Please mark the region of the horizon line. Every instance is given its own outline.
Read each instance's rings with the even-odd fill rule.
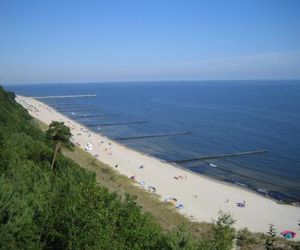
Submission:
[[[167,82],[165,83],[172,82],[226,82],[231,81],[240,82],[261,81],[300,81],[300,78],[284,78],[280,79],[264,78],[255,78],[251,79],[202,79],[196,80],[198,79],[192,80],[185,79],[175,80],[119,80],[97,81],[64,81],[42,82],[33,82],[11,83],[0,83],[0,85],[4,86],[7,85],[29,85],[48,84],[81,84],[85,83],[96,84],[119,83],[160,83]]]

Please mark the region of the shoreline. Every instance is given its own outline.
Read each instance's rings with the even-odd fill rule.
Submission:
[[[185,171],[205,179],[222,184],[238,188],[252,193],[273,201],[279,204],[295,206],[300,208],[300,201],[298,201],[294,200],[290,202],[286,202],[275,198],[271,196],[266,192],[260,192],[258,189],[249,187],[246,184],[235,181],[223,180],[199,173],[183,167],[178,164],[173,162],[169,162],[155,156],[151,155],[132,147],[126,145],[105,135],[101,134],[102,137],[106,138],[111,141],[130,150],[134,151],[143,155],[154,159],[161,162],[162,163],[168,164],[180,170]],[[66,116],[67,118],[72,120],[93,133],[94,133],[98,134],[84,125]],[[61,114],[58,110],[49,106],[57,112]]]
[[[282,202],[279,200],[270,196],[265,195],[255,189],[251,189],[246,185],[240,185],[237,183],[233,181],[232,182],[224,180],[219,179],[198,173],[191,170],[183,167],[176,163],[168,162],[162,159],[157,157],[138,150],[120,142],[100,133],[97,133],[89,128],[73,119],[68,117],[64,115],[56,109],[42,102],[40,102],[52,109],[66,118],[71,120],[79,125],[84,128],[91,133],[99,134],[102,136],[101,137],[105,138],[109,141],[114,142],[114,143],[127,149],[135,152],[144,156],[149,157],[161,162],[161,163],[168,164],[182,171],[185,171],[193,175],[198,176],[199,176],[213,182],[215,182],[226,185],[244,190],[260,196],[267,199],[271,200],[279,204],[289,205],[296,206],[294,205],[295,204]],[[35,97],[31,97],[31,96],[27,98],[35,99]]]
[[[300,208],[285,204],[280,204],[270,197],[264,196],[256,191],[248,188],[236,185],[232,183],[214,179],[210,177],[202,175],[173,164],[167,163],[162,160],[126,146],[107,137],[89,130],[88,128],[65,116],[46,104],[32,98],[17,95],[16,100],[20,104],[27,109],[30,115],[48,124],[53,120],[64,121],[66,125],[71,127],[74,141],[80,143],[80,147],[84,149],[88,142],[93,144],[93,149],[90,153],[99,160],[107,164],[122,174],[128,177],[132,176],[136,176],[137,184],[144,182],[146,187],[150,185],[156,188],[156,193],[160,195],[162,202],[165,198],[172,197],[176,197],[179,203],[184,205],[183,209],[178,209],[180,213],[199,222],[204,221],[209,222],[217,218],[219,210],[230,213],[237,221],[235,227],[239,229],[246,227],[253,232],[267,232],[269,223],[273,223],[280,232],[284,230],[294,230],[297,234],[296,239],[299,239],[299,230]],[[246,206],[242,208],[235,205],[246,200]],[[173,179],[177,176],[182,176],[182,179]],[[143,165],[143,169],[138,168]],[[119,168],[115,168],[116,164]]]

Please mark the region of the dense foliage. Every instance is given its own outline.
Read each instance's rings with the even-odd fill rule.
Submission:
[[[121,197],[115,193],[111,193],[104,187],[97,184],[93,174],[82,169],[73,162],[58,153],[55,163],[55,169],[51,172],[51,163],[53,155],[53,144],[46,135],[37,128],[25,109],[15,102],[13,93],[5,92],[0,86],[0,249],[215,249],[221,247],[231,246],[234,233],[230,227],[221,223],[216,225],[215,231],[223,242],[218,242],[218,238],[211,241],[193,239],[187,231],[181,228],[171,232],[164,232],[149,214],[143,214],[137,205],[134,198],[130,196]]]

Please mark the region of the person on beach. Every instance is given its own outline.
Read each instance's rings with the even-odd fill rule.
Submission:
[[[244,200],[243,202],[239,202],[235,204],[239,207],[245,207],[246,204]]]

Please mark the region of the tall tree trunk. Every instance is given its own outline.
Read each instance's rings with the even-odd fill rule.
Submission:
[[[57,153],[59,148],[59,143],[56,143],[53,157],[51,167],[52,172],[54,169],[54,165],[56,158]]]

